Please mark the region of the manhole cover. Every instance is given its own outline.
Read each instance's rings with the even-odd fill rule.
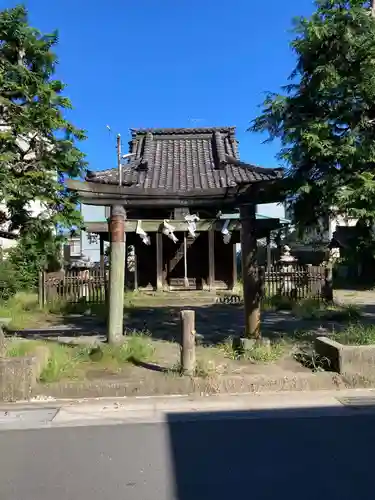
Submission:
[[[42,408],[38,409],[12,410],[0,410],[0,425],[17,424],[40,424],[44,423],[51,422],[58,412],[58,408]]]
[[[345,406],[346,406],[357,409],[364,408],[369,408],[374,407],[375,409],[375,396],[370,396],[366,397],[349,397],[337,398],[339,402]]]

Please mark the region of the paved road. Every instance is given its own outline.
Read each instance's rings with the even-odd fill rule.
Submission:
[[[7,431],[0,432],[0,500],[185,500],[236,499],[267,500],[283,499],[292,500],[333,500],[374,499],[375,481],[373,472],[375,433],[375,415],[367,415],[354,412],[354,416],[321,416],[317,418],[300,418],[293,415],[289,418],[270,418],[181,422],[142,424]]]

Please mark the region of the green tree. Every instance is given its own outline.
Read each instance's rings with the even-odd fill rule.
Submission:
[[[283,195],[291,204],[297,224],[301,227],[315,225],[319,218],[332,212],[341,212],[359,218],[358,228],[361,234],[362,249],[374,251],[375,189],[375,23],[373,2],[360,0],[317,0],[315,13],[309,18],[301,18],[295,21],[292,47],[297,57],[297,64],[281,94],[267,94],[261,115],[252,122],[250,130],[268,133],[268,140],[279,139],[282,145],[279,158],[286,166],[286,179],[283,189]]]
[[[84,131],[76,128],[66,119],[65,112],[71,108],[70,100],[62,94],[65,86],[61,81],[53,78],[57,61],[53,50],[58,40],[57,33],[43,34],[29,25],[27,11],[23,5],[0,11],[0,200],[6,207],[1,216],[2,222],[8,222],[11,229],[17,229],[22,234],[33,234],[36,239],[46,237],[46,227],[52,232],[59,227],[70,227],[81,224],[80,215],[77,209],[77,200],[75,195],[67,191],[64,181],[68,178],[80,177],[85,169],[84,154],[76,147],[77,141],[85,139]],[[41,214],[35,217],[30,211],[30,203],[36,200],[40,201],[43,209]]]
[[[36,238],[34,234],[25,233],[21,236],[16,246],[9,251],[7,258],[4,262],[5,266],[5,270],[11,269],[9,280],[15,290],[35,289],[38,285],[39,275],[40,270],[44,269],[48,271],[56,271],[61,268],[62,254],[62,245],[63,241],[62,237],[53,235],[46,227],[45,233],[39,232]]]

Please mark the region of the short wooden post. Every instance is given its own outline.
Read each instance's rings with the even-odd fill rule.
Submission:
[[[195,342],[195,338],[196,334],[195,329],[195,310],[184,310],[180,312],[181,316],[181,369],[182,373],[189,375],[194,375],[196,365]]]
[[[257,261],[256,217],[256,208],[254,204],[249,204],[240,206],[241,230],[241,246],[242,268],[243,289],[245,317],[245,338],[260,339],[260,299]]]
[[[333,302],[333,279],[332,266],[329,264],[325,269],[325,279],[323,293],[324,299],[328,302]]]
[[[125,211],[123,207],[119,205],[111,206],[111,214],[109,224],[110,235],[111,239],[110,248],[110,265],[108,315],[108,342],[114,344],[122,341],[123,336],[123,318],[124,296],[125,260]]]

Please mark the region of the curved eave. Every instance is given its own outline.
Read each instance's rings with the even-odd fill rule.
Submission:
[[[246,183],[227,188],[215,188],[207,190],[172,191],[151,188],[147,189],[92,182],[72,180],[68,180],[67,185],[68,189],[77,193],[80,198],[87,204],[109,205],[117,203],[126,205],[139,206],[157,205],[167,207],[183,205],[193,206],[206,205],[216,205],[220,204],[229,205],[234,205],[246,202],[258,203],[265,202],[263,198],[266,198],[268,189],[273,182],[271,181],[253,183],[253,184]],[[278,201],[277,196],[275,200],[267,198],[267,202]],[[260,201],[259,196],[262,197],[262,201]]]

